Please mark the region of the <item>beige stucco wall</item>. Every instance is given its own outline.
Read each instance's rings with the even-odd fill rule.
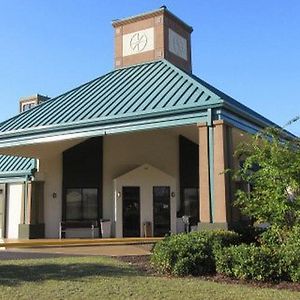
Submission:
[[[146,163],[150,164],[165,173],[175,178],[177,208],[179,209],[179,178],[179,153],[178,136],[182,134],[193,141],[197,142],[197,126],[192,127],[188,126],[170,129],[150,131],[137,132],[130,134],[123,134],[104,136],[103,141],[103,218],[113,220],[114,216],[114,211],[113,180],[118,177]],[[42,146],[49,151],[43,151],[39,161],[39,170],[36,176],[35,180],[40,180],[45,182],[44,189],[44,202],[45,234],[46,238],[58,238],[58,232],[59,224],[62,214],[62,152],[77,143],[73,140],[69,141],[65,141],[60,145],[50,143]],[[33,153],[39,152],[32,146],[31,151]],[[53,193],[56,193],[56,198],[53,198]]]
[[[176,195],[179,194],[178,185],[179,187],[178,136],[178,132],[162,131],[148,131],[131,134],[126,134],[105,136],[103,142],[103,217],[113,220],[114,214],[113,205],[114,201],[113,194],[113,180],[119,176],[126,173],[131,170],[146,163],[150,164],[175,178],[176,182]],[[40,180],[45,182],[44,191],[44,200],[45,234],[46,238],[57,238],[59,223],[61,221],[62,209],[62,151],[74,145],[74,142],[70,141],[70,145],[64,142],[64,147],[59,149],[61,151],[52,150],[50,143],[48,147],[48,157],[43,156],[39,161],[39,172],[37,173],[36,180]],[[53,193],[56,193],[56,198],[53,198]]]
[[[59,222],[61,221],[62,213],[62,175],[63,171],[62,162],[62,152],[83,141],[82,139],[80,140],[68,140],[57,143],[48,143],[36,145],[37,148],[31,145],[30,151],[35,154],[35,157],[39,157],[38,166],[38,172],[36,173],[35,180],[44,181],[44,211],[45,233],[45,238],[58,238],[59,226]],[[56,193],[56,197],[52,196]]]
[[[52,156],[47,159],[43,159],[39,161],[39,171],[36,177],[36,180],[40,180],[45,182],[44,187],[44,211],[45,233],[45,238],[58,238],[58,234],[59,222],[61,221],[62,211],[62,154],[57,154],[54,156]],[[56,197],[52,197],[55,192]]]
[[[23,184],[21,183],[16,183],[14,184],[8,184],[7,187],[8,193],[7,210],[7,238],[12,239],[17,239],[18,237],[18,229],[21,219],[21,213],[23,197]]]
[[[140,231],[142,237],[143,235],[143,222],[151,222],[153,232],[153,186],[169,186],[171,196],[176,190],[176,182],[175,178],[147,164],[141,166],[114,180],[114,213],[115,235],[117,237],[123,237],[123,210],[122,187],[125,186],[140,186]],[[171,233],[176,233],[176,192],[175,196],[170,198],[170,217]],[[117,196],[119,192],[120,196]]]
[[[150,131],[140,132],[132,134],[114,135],[104,137],[103,149],[104,155],[103,160],[103,217],[113,220],[114,216],[113,211],[114,200],[113,189],[113,180],[118,177],[146,163],[147,163],[169,175],[175,178],[176,184],[176,195],[179,195],[179,157],[178,134],[172,133],[168,131],[161,130],[159,131]]]

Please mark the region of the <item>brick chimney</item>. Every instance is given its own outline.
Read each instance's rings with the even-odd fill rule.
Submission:
[[[28,110],[32,108],[49,99],[50,99],[48,96],[40,95],[41,94],[37,94],[32,96],[26,97],[22,97],[19,102],[20,113]]]
[[[150,12],[131,17],[113,21],[112,24],[115,30],[115,68],[119,68],[136,64],[162,59],[164,58],[185,71],[190,73],[192,72],[191,57],[191,38],[192,28],[172,13],[163,5],[160,9]]]

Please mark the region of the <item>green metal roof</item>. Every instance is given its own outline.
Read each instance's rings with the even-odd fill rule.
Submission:
[[[0,180],[1,178],[14,177],[24,177],[28,175],[32,175],[32,172],[35,167],[35,160],[30,158],[19,157],[13,156],[0,155]]]
[[[177,125],[190,124],[208,120],[208,109],[214,109],[214,118],[233,120],[237,114],[240,119],[234,119],[237,124],[244,118],[260,127],[274,125],[270,121],[193,75],[188,74],[165,60],[160,60],[115,70],[104,75],[63,94],[47,101],[0,124],[0,146],[15,145],[22,143],[27,139],[50,137],[60,134],[67,135],[76,133],[86,137],[92,134],[97,135],[118,132],[133,130],[133,126],[139,129],[163,127],[163,123],[173,126]]]
[[[209,107],[222,102],[219,96],[212,92],[202,84],[191,77],[168,62],[163,60],[134,66],[116,70],[74,89],[64,94],[49,100],[36,107],[0,124],[0,132],[21,131],[24,129],[33,128],[37,130],[44,127],[59,127],[65,125],[73,125],[85,122],[101,122],[118,119],[136,117],[140,117],[156,114],[165,114],[179,112],[185,109]]]

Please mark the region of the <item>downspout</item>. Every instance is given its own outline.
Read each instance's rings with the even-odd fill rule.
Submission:
[[[28,176],[26,176],[24,184],[24,200],[23,217],[23,224],[26,224],[27,223],[28,211],[27,213],[28,201]]]
[[[29,224],[28,215],[28,201],[31,199],[28,199],[28,183],[32,180],[34,176],[37,171],[37,161],[35,158],[32,165],[31,174],[32,175],[28,175],[25,177],[24,186],[24,202],[23,219],[23,224]]]
[[[209,194],[210,214],[210,219],[211,223],[214,223],[214,212],[215,208],[214,197],[214,136],[213,121],[212,110],[210,107],[207,111],[207,115],[208,135],[208,147],[209,175]]]

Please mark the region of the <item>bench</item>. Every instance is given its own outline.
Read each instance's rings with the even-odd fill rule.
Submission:
[[[68,228],[69,229],[77,229],[79,230],[89,228],[91,229],[91,238],[95,238],[95,228],[99,227],[99,225],[98,221],[63,221],[59,223],[59,239],[62,239],[63,234],[65,234]]]

